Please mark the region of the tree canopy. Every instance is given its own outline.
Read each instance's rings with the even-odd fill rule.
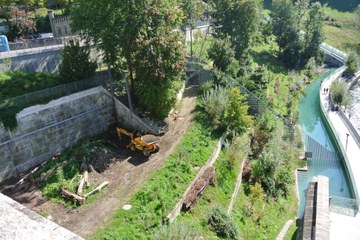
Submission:
[[[72,28],[76,31],[82,31],[85,37],[95,43],[104,53],[105,61],[115,68],[126,73],[130,81],[132,90],[141,104],[147,108],[152,108],[154,111],[154,102],[161,102],[161,100],[172,103],[166,105],[166,110],[170,110],[169,106],[174,103],[175,99],[159,99],[167,94],[159,95],[157,89],[171,88],[175,85],[170,82],[179,79],[184,66],[184,49],[181,43],[181,37],[179,32],[174,30],[182,23],[183,16],[183,12],[176,0],[154,0],[124,1],[106,0],[102,1],[92,0],[78,0],[73,6],[71,11],[72,23]],[[157,112],[158,116],[164,116],[165,109],[161,114]],[[142,101],[146,95],[147,102]]]

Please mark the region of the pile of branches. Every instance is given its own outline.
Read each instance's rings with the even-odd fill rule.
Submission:
[[[206,187],[210,184],[214,184],[215,178],[215,168],[213,167],[208,167],[203,173],[195,182],[192,186],[184,199],[182,208],[185,212],[189,210],[196,204],[197,200],[199,197],[204,191]]]

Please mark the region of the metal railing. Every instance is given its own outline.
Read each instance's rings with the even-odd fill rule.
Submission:
[[[341,197],[337,196],[330,196],[330,212],[336,213],[349,216],[355,217],[357,213],[359,210],[358,205],[359,207],[359,200],[348,198]]]
[[[346,62],[348,55],[343,52],[329,45],[324,42],[320,44],[320,48],[324,51],[328,53],[330,55],[344,62]]]
[[[76,36],[70,36],[57,38],[37,39],[27,40],[27,39],[20,42],[10,43],[12,42],[9,43],[10,51],[26,49],[32,48],[47,47],[53,46],[56,45],[65,45],[71,40],[79,40],[79,36],[75,35]]]

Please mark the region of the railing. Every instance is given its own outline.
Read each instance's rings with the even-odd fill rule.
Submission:
[[[334,111],[338,111],[340,117],[343,122],[347,128],[351,135],[354,139],[359,148],[360,148],[360,136],[358,132],[348,118],[345,113],[341,106],[336,105],[332,97],[331,91],[330,90],[328,97],[329,95],[329,106],[330,110]]]
[[[28,40],[24,40],[21,42],[9,43],[10,51],[26,49],[33,48],[43,47],[47,47],[57,45],[64,45],[71,40],[79,39],[79,36],[68,36],[66,37],[56,38],[38,39]]]
[[[344,63],[347,59],[347,54],[346,54],[339,50],[323,42],[322,44],[321,42],[320,48],[336,58],[343,61]]]
[[[359,210],[358,205],[359,207],[359,200],[347,198],[345,198],[337,196],[330,196],[330,212],[336,213],[349,216],[355,217],[357,213]]]

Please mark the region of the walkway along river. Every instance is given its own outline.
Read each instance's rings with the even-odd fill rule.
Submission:
[[[306,89],[306,97],[301,97],[299,104],[299,120],[303,136],[305,151],[311,153],[307,157],[307,171],[298,171],[298,188],[300,199],[300,204],[298,214],[298,218],[302,218],[305,205],[305,194],[309,183],[314,176],[321,175],[327,176],[329,179],[330,191],[330,196],[336,196],[348,198],[352,198],[352,189],[342,162],[340,160],[339,150],[335,148],[334,140],[328,132],[329,130],[324,123],[321,113],[319,97],[319,90],[321,82],[332,73],[336,69],[330,69],[329,71],[323,74],[309,85]]]

